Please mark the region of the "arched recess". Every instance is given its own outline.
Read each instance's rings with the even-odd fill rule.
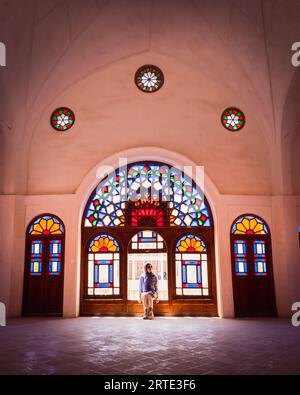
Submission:
[[[275,296],[272,260],[271,235],[269,227],[263,219],[258,216],[251,214],[243,214],[234,221],[231,228],[231,242],[232,268],[233,288],[235,312],[235,316],[273,316],[277,314]]]
[[[65,227],[61,219],[52,214],[43,214],[34,218],[28,226],[26,233],[26,248],[24,278],[23,307],[23,315],[54,315],[61,316],[63,313],[63,295],[64,273]]]
[[[214,251],[214,226],[211,211],[206,199],[197,185],[187,174],[182,173],[179,169],[165,163],[153,161],[143,161],[129,164],[117,169],[102,180],[89,198],[83,213],[82,222],[81,286],[80,311],[81,315],[122,314],[137,314],[141,309],[137,302],[129,299],[127,291],[128,281],[128,253],[131,241],[138,232],[145,231],[151,231],[159,233],[165,242],[168,262],[167,263],[169,297],[164,306],[160,308],[160,314],[184,315],[188,314],[201,315],[217,315],[216,277]],[[211,254],[210,274],[213,285],[209,294],[190,297],[176,295],[175,284],[175,251],[177,241],[186,233],[187,229],[192,229],[192,233],[205,239]],[[88,287],[85,274],[89,242],[96,236],[103,233],[118,240],[120,248],[120,294],[118,298],[98,297],[86,293]]]

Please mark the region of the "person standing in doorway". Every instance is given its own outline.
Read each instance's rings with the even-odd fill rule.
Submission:
[[[143,303],[144,311],[143,319],[154,319],[153,306],[153,299],[157,303],[159,302],[158,293],[158,279],[156,275],[152,271],[152,264],[148,261],[144,266],[144,273],[140,276],[139,287],[139,303]]]

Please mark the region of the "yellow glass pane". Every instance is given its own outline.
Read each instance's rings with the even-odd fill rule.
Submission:
[[[253,229],[254,233],[259,234],[265,234],[264,227],[263,229],[263,224],[257,223],[256,227]]]
[[[51,230],[51,234],[62,234],[61,230],[59,229],[60,230],[52,231]]]
[[[189,248],[191,245],[191,239],[189,238],[187,238],[186,237],[185,242]]]
[[[240,235],[241,234],[246,232],[246,229],[244,225],[242,224],[244,223],[238,223],[236,227],[237,227],[237,230],[240,231]],[[236,234],[237,232],[237,231],[235,232]]]
[[[196,240],[197,239],[193,238],[191,240],[190,238],[190,243],[191,247],[195,247]]]
[[[46,220],[42,218],[39,223],[42,229],[42,230],[46,230],[47,229],[46,225],[47,227],[47,221]]]
[[[54,222],[52,218],[48,220],[47,219],[46,229],[48,230],[52,229],[51,228],[54,223]]]
[[[245,218],[242,220],[242,222],[246,230],[249,230],[250,228],[250,223],[249,219]]]
[[[50,231],[50,233],[54,233],[55,232],[60,231],[61,234],[60,227],[61,226],[57,223],[54,223],[54,221],[52,225],[50,228],[48,228]],[[48,226],[49,224],[49,220],[47,225]]]
[[[250,229],[253,230],[254,230],[255,227],[257,223],[257,220],[255,219],[251,219],[250,222]]]
[[[36,223],[33,227],[33,228],[36,233],[31,232],[33,233],[32,234],[42,233],[43,231],[43,229],[39,223],[37,225]]]

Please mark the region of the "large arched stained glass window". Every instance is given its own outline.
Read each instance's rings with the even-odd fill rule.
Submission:
[[[44,214],[32,220],[27,229],[25,273],[23,312],[28,315],[43,314],[55,314],[62,315],[63,286],[64,240],[65,229],[61,220],[53,214]]]
[[[107,177],[100,183],[89,202],[85,212],[84,227],[123,226],[153,226],[157,227],[170,226],[201,226],[208,227],[212,226],[211,216],[203,194],[191,178],[178,169],[165,164],[150,162],[143,162],[126,166],[118,169]]]
[[[208,266],[208,258],[206,245],[200,237],[190,234],[189,234],[182,237],[178,242],[176,246],[176,295],[185,296],[209,296]]]
[[[119,246],[116,240],[111,236],[107,234],[102,234],[97,236],[90,242],[88,252],[88,295],[101,296],[111,296],[120,294],[120,282],[119,275],[120,265]]]

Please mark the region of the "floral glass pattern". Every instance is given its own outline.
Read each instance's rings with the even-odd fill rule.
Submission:
[[[182,237],[177,244],[176,249],[179,252],[205,252],[206,248],[204,242],[198,237],[194,235],[189,235]]]
[[[62,107],[63,108],[59,108],[52,113],[51,118],[51,124],[54,129],[60,131],[66,131],[70,129],[74,124],[75,120],[75,117],[73,111],[68,108]]]
[[[135,75],[135,82],[137,87],[144,92],[150,93],[153,92],[158,91],[162,86],[164,82],[164,76],[161,70],[157,67],[153,65],[144,65],[138,69]]]
[[[64,227],[60,220],[54,216],[46,215],[36,219],[31,225],[28,232],[29,235],[62,235],[64,232]]]
[[[252,215],[246,215],[237,219],[232,228],[232,234],[258,235],[265,235],[269,233],[267,226],[263,220],[259,218]]]
[[[245,117],[244,113],[240,110],[236,108],[226,108],[222,114],[221,120],[224,127],[229,130],[233,132],[240,130],[244,127],[245,123]]]
[[[115,239],[108,235],[104,234],[94,238],[90,244],[89,251],[90,252],[114,252],[119,251],[119,247]]]

